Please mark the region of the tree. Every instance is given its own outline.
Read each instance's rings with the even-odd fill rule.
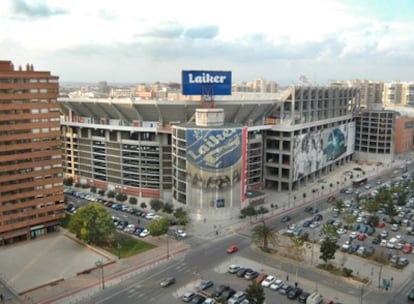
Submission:
[[[166,217],[162,217],[160,218],[152,219],[148,225],[148,229],[151,235],[154,236],[160,236],[166,234],[168,230],[169,226],[169,219]]]
[[[263,251],[268,251],[269,242],[271,244],[276,245],[278,240],[276,232],[274,231],[268,226],[267,226],[264,221],[261,225],[258,225],[252,229],[252,235],[251,233],[252,240],[256,245],[262,246]]]
[[[152,209],[157,212],[157,211],[161,210],[164,206],[164,204],[161,200],[157,199],[153,199],[150,201],[150,205],[151,209]]]
[[[129,197],[129,203],[132,205],[136,205],[137,203],[138,202],[136,197]]]
[[[173,212],[174,208],[174,206],[170,203],[165,203],[163,207],[163,211],[169,214],[171,214]]]
[[[117,201],[123,202],[127,200],[127,195],[123,193],[117,193],[115,198],[116,198]]]
[[[245,217],[248,216],[251,222],[251,218],[257,214],[256,210],[255,209],[252,205],[250,205],[242,209],[241,210],[241,217]]]
[[[144,202],[143,201],[140,205],[140,206],[142,209],[146,209],[147,208],[147,204]]]
[[[327,224],[323,224],[320,231],[320,235],[324,237],[324,238],[335,239],[335,240],[339,239],[339,236],[336,230],[335,226]]]
[[[93,185],[90,189],[90,190],[92,193],[96,193],[97,192],[97,188],[94,186]]]
[[[111,190],[107,192],[107,197],[110,198],[114,198],[115,196],[115,192]]]
[[[63,181],[63,184],[66,186],[72,186],[73,184],[73,179],[72,177],[68,177],[69,178],[65,178]]]
[[[112,238],[115,229],[113,223],[110,213],[99,203],[92,203],[82,207],[78,209],[77,213],[72,216],[69,223],[69,231],[75,234],[76,237],[89,243],[97,244],[101,243],[106,242]]]
[[[337,239],[325,238],[320,247],[320,251],[321,255],[318,257],[321,259],[327,264],[328,261],[334,259],[335,257],[336,250],[340,248],[339,247],[337,244]]]
[[[343,200],[337,200],[335,203],[335,207],[339,209],[340,211],[341,213],[343,208],[344,209],[345,206]]]
[[[264,304],[265,302],[265,295],[263,287],[259,284],[254,281],[246,288],[245,292],[246,294],[246,299],[250,302],[248,303],[260,304]]]
[[[300,258],[303,254],[305,251],[305,246],[304,248],[305,242],[306,240],[304,236],[296,236],[292,235],[290,238],[292,242],[293,248],[298,258]]]
[[[178,225],[185,227],[189,222],[190,221],[187,213],[184,209],[180,207],[181,208],[176,209],[176,210],[173,215],[174,215],[177,220]]]

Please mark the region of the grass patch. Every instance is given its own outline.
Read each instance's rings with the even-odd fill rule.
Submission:
[[[127,235],[122,234],[115,231],[116,236],[115,237],[116,241],[114,243],[101,245],[101,247],[116,256],[123,258],[127,258],[141,253],[152,249],[156,247],[155,245],[142,241],[138,240]]]

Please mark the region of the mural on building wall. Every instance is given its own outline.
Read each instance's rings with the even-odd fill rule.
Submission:
[[[187,194],[195,200],[200,201],[201,207],[227,207],[231,199],[236,199],[239,204],[241,199],[242,179],[242,151],[243,145],[242,128],[227,128],[225,129],[190,129],[186,131],[186,137],[187,145],[186,149],[187,167]]]
[[[321,130],[311,133],[302,134],[296,137],[294,141],[293,153],[294,157],[293,176],[293,180],[297,180],[330,164],[343,157],[352,154],[354,151],[355,135],[355,123],[351,122],[337,127],[325,130]]]

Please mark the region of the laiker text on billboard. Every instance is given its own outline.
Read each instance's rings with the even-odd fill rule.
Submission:
[[[182,91],[183,95],[231,95],[231,71],[196,71],[192,70],[190,71],[182,71]]]

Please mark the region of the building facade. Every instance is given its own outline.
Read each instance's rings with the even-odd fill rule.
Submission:
[[[352,87],[303,87],[288,87],[277,94],[235,93],[229,96],[215,98],[214,118],[221,117],[222,121],[207,125],[197,123],[202,103],[196,100],[173,101],[169,100],[103,99],[59,99],[63,116],[61,131],[64,142],[64,161],[65,173],[79,182],[105,189],[120,191],[132,195],[147,197],[158,197],[174,203],[177,207],[184,206],[196,215],[202,216],[208,214],[229,217],[235,214],[232,210],[239,210],[249,201],[247,193],[254,190],[267,189],[289,192],[300,188],[351,160],[354,152],[355,134],[355,123],[353,115],[359,105],[359,90]],[[239,148],[224,153],[237,142]]]
[[[30,239],[56,230],[59,224],[59,219],[64,217],[63,176],[61,153],[60,124],[60,108],[57,101],[58,91],[58,78],[45,71],[35,71],[32,65],[27,65],[25,71],[20,67],[16,70],[10,61],[0,61],[0,151],[1,155],[0,162],[0,240],[2,244],[9,244],[16,241]]]
[[[395,149],[394,151],[395,121],[398,112],[387,110],[371,110],[367,109],[356,113],[356,130],[355,153],[355,158],[362,161],[381,162],[391,162],[394,156]]]

